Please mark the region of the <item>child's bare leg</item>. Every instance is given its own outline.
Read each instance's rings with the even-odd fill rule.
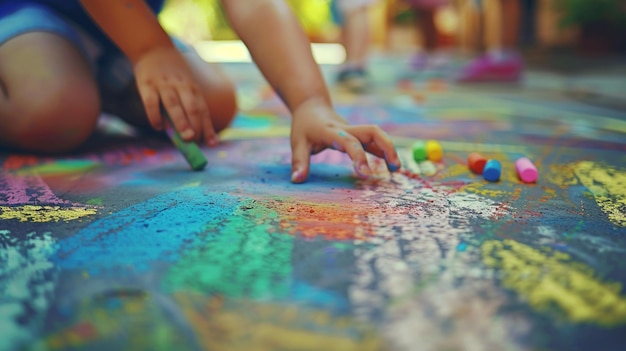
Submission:
[[[437,47],[437,29],[434,21],[435,13],[436,9],[432,8],[418,8],[414,8],[414,12],[416,15],[416,27],[418,34],[421,38],[422,42],[422,49],[428,53],[432,53]]]
[[[523,60],[519,56],[512,53],[516,40],[517,28],[515,28],[519,22],[518,18],[509,22],[509,17],[518,17],[519,12],[505,15],[504,11],[508,11],[508,5],[513,11],[517,5],[518,10],[520,5],[515,3],[519,0],[482,0],[484,7],[484,29],[485,43],[487,50],[486,54],[469,63],[461,72],[457,81],[465,82],[488,81],[518,81],[521,77],[523,70]],[[507,21],[504,20],[506,15]]]
[[[505,50],[514,50],[517,46],[519,41],[521,17],[521,9],[520,0],[502,0],[501,8],[502,10],[503,32],[502,44]]]
[[[370,30],[369,25],[368,8],[364,6],[361,6],[346,13],[342,30],[342,38],[346,53],[346,57],[345,64],[356,67],[365,67],[369,51]]]
[[[503,31],[502,0],[483,0],[484,4],[484,29],[485,44],[488,51],[494,52],[503,50]]]
[[[216,132],[223,130],[231,123],[238,109],[237,104],[235,87],[233,83],[218,65],[209,63],[205,61],[193,50],[184,53],[190,66],[193,70],[206,98],[213,125]],[[134,80],[127,88],[118,94],[103,96],[105,111],[118,116],[133,125],[142,128],[150,128],[150,126],[140,97],[134,82]]]
[[[17,36],[0,45],[0,79],[2,90],[0,97],[0,144],[13,148],[35,152],[62,152],[71,150],[86,140],[95,128],[100,111],[100,103],[96,84],[87,63],[79,50],[69,41],[56,34],[41,32],[33,32]]]
[[[466,53],[476,53],[479,49],[481,45],[479,44],[480,40],[480,10],[474,0],[463,0],[460,5],[460,17],[459,36],[461,49]]]

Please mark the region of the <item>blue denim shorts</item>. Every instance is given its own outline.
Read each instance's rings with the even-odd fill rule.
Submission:
[[[77,49],[81,51],[92,69],[100,87],[116,92],[121,91],[134,81],[132,65],[121,52],[99,33],[94,33],[78,25],[49,7],[39,4],[25,1],[6,4],[0,4],[0,46],[14,38],[27,33],[38,32],[46,32],[58,35],[66,39],[75,45]],[[176,38],[172,38],[175,45],[182,52],[188,52],[194,49]]]

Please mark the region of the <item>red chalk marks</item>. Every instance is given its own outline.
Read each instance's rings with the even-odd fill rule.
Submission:
[[[426,82],[426,89],[430,91],[437,92],[443,92],[447,91],[447,84],[445,80],[441,79],[432,79]]]
[[[139,147],[127,147],[100,153],[92,153],[84,155],[80,157],[74,157],[65,159],[65,161],[78,160],[93,161],[91,162],[102,163],[109,165],[127,165],[141,163],[148,161],[154,161],[158,164],[162,164],[165,161],[171,161],[175,160],[174,154],[165,154],[151,148]],[[59,160],[48,157],[42,157],[27,155],[12,155],[7,157],[2,166],[2,169],[8,171],[15,171],[23,169],[27,167],[32,167],[52,162],[59,162]]]
[[[405,169],[401,169],[400,172],[402,174],[409,178],[413,179],[420,180],[422,179],[420,175],[416,173],[410,172],[410,171]]]
[[[98,334],[94,325],[88,322],[81,322],[61,332],[55,334],[47,338],[46,343],[49,349],[63,349],[83,345],[97,338]]]
[[[6,159],[3,165],[3,169],[9,171],[14,170],[18,170],[24,167],[37,165],[43,159],[35,156],[21,155],[9,155]]]

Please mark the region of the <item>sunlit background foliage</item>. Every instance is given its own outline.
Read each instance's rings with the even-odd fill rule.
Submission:
[[[229,40],[236,39],[236,35],[231,29],[218,0],[167,0],[164,11],[160,14],[160,19],[164,26],[169,32],[182,37],[192,42],[203,40]],[[333,31],[335,26],[331,19],[330,0],[287,0],[294,10],[310,38],[315,41],[327,36],[329,32]]]

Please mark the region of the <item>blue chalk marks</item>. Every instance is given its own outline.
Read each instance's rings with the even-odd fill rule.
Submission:
[[[137,271],[147,271],[151,262],[173,262],[179,258],[181,249],[186,246],[191,246],[206,229],[211,222],[231,215],[238,205],[238,199],[225,193],[214,193],[198,188],[187,188],[182,190],[160,195],[147,201],[135,205],[95,222],[72,236],[58,242],[58,249],[51,259],[60,267],[70,269],[80,269],[94,273],[122,267]]]

